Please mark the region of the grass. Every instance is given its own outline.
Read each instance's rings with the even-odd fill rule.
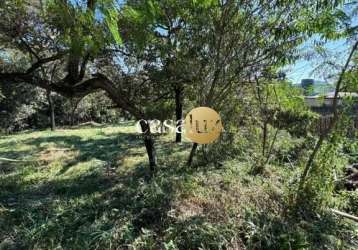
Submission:
[[[124,123],[117,126],[89,127],[52,131],[35,131],[0,137],[0,157],[25,160],[29,162],[0,162],[0,249],[247,249],[353,249],[358,246],[356,225],[330,214],[322,213],[318,216],[306,218],[294,217],[289,214],[287,189],[298,170],[272,165],[266,174],[254,176],[249,174],[252,162],[232,159],[224,161],[220,166],[198,163],[191,169],[184,164],[190,149],[190,143],[174,144],[172,136],[162,136],[157,138],[159,170],[153,176],[148,170],[146,154],[142,142],[136,133],[132,123]]]

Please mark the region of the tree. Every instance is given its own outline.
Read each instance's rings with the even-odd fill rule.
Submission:
[[[188,64],[192,70],[194,84],[190,90],[195,99],[195,104],[199,106],[210,106],[217,110],[221,110],[226,105],[225,101],[230,99],[230,95],[234,95],[248,85],[255,88],[255,77],[264,78],[265,73],[272,68],[276,69],[296,59],[296,47],[316,31],[307,22],[313,16],[319,20],[332,12],[333,5],[329,4],[317,6],[315,1],[296,2],[282,1],[262,1],[257,5],[253,2],[242,1],[238,2],[234,1],[203,1],[194,5],[190,24],[181,43],[184,50],[188,50],[191,57]],[[197,146],[194,143],[187,163],[190,165]]]
[[[185,85],[191,84],[192,78],[186,66],[188,54],[181,43],[181,39],[185,31],[184,26],[190,25],[188,18],[193,7],[191,1],[176,1],[166,0],[164,1],[128,1],[120,13],[119,23],[121,23],[120,29],[124,43],[124,47],[129,54],[134,55],[144,61],[145,65],[156,69],[156,75],[154,80],[158,83],[163,90],[163,94],[172,99],[175,107],[175,118],[179,129],[176,134],[176,142],[181,142],[181,122],[183,114],[183,105],[185,89]]]
[[[327,17],[338,2],[321,4],[315,1],[262,1],[258,3],[254,1],[184,1],[179,4],[174,1],[168,1],[171,7],[168,12],[160,1],[147,1],[143,14],[139,13],[130,0],[119,12],[110,0],[71,1],[55,0],[48,3],[39,12],[35,5],[29,6],[22,0],[15,2],[6,0],[1,3],[0,13],[3,19],[0,25],[1,42],[8,50],[12,49],[21,53],[28,66],[26,70],[3,71],[0,75],[0,81],[14,84],[25,83],[58,93],[69,98],[80,98],[99,90],[104,90],[112,101],[121,109],[129,113],[135,118],[142,121],[140,125],[144,133],[144,141],[151,169],[155,169],[156,161],[154,142],[149,125],[142,120],[149,119],[151,105],[167,93],[163,85],[174,79],[174,88],[180,93],[183,82],[190,83],[190,87],[186,87],[191,94],[190,100],[196,105],[211,106],[218,110],[225,105],[225,101],[234,91],[248,83],[253,72],[260,73],[273,64],[279,66],[294,59],[294,50],[306,37],[307,33],[315,31],[307,20],[310,16]],[[40,69],[60,60],[64,60],[65,64],[60,69],[59,80],[52,82],[40,74]],[[159,24],[170,24],[170,20],[176,21],[160,30]],[[119,23],[120,34],[117,23],[122,17],[129,22]],[[132,34],[136,34],[141,39],[130,39]],[[168,22],[161,20],[169,14]],[[194,156],[196,147],[194,143],[192,152]],[[182,72],[186,73],[184,81]],[[178,103],[181,96],[177,94]],[[152,28],[148,33],[147,27]]]
[[[127,83],[136,80],[139,86],[144,78],[129,76],[116,79],[117,84],[99,72],[91,76],[87,74],[89,60],[96,57],[96,63],[100,64],[100,59],[108,56],[108,46],[114,43],[112,35],[108,32],[105,24],[95,19],[94,13],[95,7],[101,8],[109,1],[88,1],[85,10],[80,6],[64,1],[55,1],[47,6],[45,13],[29,11],[29,8],[24,1],[19,1],[17,5],[9,1],[4,1],[0,11],[5,20],[0,25],[2,43],[7,45],[8,49],[15,49],[22,52],[30,65],[25,71],[13,71],[0,74],[0,81],[10,83],[25,83],[40,87],[47,90],[56,92],[68,98],[81,98],[100,89],[104,90],[116,105],[130,113],[138,119],[147,118],[142,110],[129,101],[131,86]],[[63,77],[54,83],[50,83],[49,79],[42,77],[39,73],[40,68],[62,59],[67,62],[66,67],[62,67]],[[148,123],[140,123],[146,135],[144,140],[147,150],[151,168],[154,169],[156,162],[155,152]],[[128,85],[120,89],[121,85]]]

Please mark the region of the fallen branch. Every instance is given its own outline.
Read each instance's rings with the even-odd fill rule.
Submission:
[[[358,217],[357,217],[353,215],[351,215],[347,213],[339,211],[334,209],[330,209],[332,212],[336,214],[344,217],[355,221],[356,222],[358,222]]]
[[[0,161],[11,162],[37,162],[34,160],[18,160],[14,159],[4,158],[0,157]]]

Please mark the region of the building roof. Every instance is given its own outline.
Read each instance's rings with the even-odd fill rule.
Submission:
[[[338,95],[339,98],[348,97],[358,97],[358,93],[352,92],[339,92]],[[335,92],[330,92],[326,94],[325,97],[326,98],[334,98]]]
[[[333,92],[330,92],[324,95],[319,95],[319,94],[307,96],[304,97],[307,99],[313,99],[320,98],[329,99],[333,99],[335,94],[334,90]],[[352,92],[339,92],[338,94],[338,98],[351,97],[358,98],[358,93]]]

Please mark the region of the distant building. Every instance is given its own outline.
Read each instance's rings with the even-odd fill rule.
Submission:
[[[301,79],[301,86],[304,90],[304,95],[305,103],[314,111],[323,115],[327,115],[332,113],[333,103],[335,93],[335,89],[334,85],[313,79]],[[343,105],[343,98],[351,97],[356,101],[354,106],[353,104],[353,109],[354,115],[358,114],[358,93],[340,92],[338,96],[338,105]]]
[[[313,87],[314,83],[314,79],[302,79],[301,82],[301,87],[305,89],[309,89],[309,88]]]
[[[334,86],[331,84],[313,79],[302,79],[301,82],[301,86],[304,90],[305,97],[306,96],[325,95],[335,90]]]
[[[305,101],[306,104],[314,111],[323,115],[331,114],[332,113],[333,103],[335,93],[334,91],[328,93],[324,95],[312,95],[306,96],[304,97]],[[347,98],[349,97],[357,101],[354,103],[353,108],[354,115],[358,115],[358,93],[342,92],[341,91],[338,95],[338,103],[336,103],[340,106],[343,102],[343,98]]]

